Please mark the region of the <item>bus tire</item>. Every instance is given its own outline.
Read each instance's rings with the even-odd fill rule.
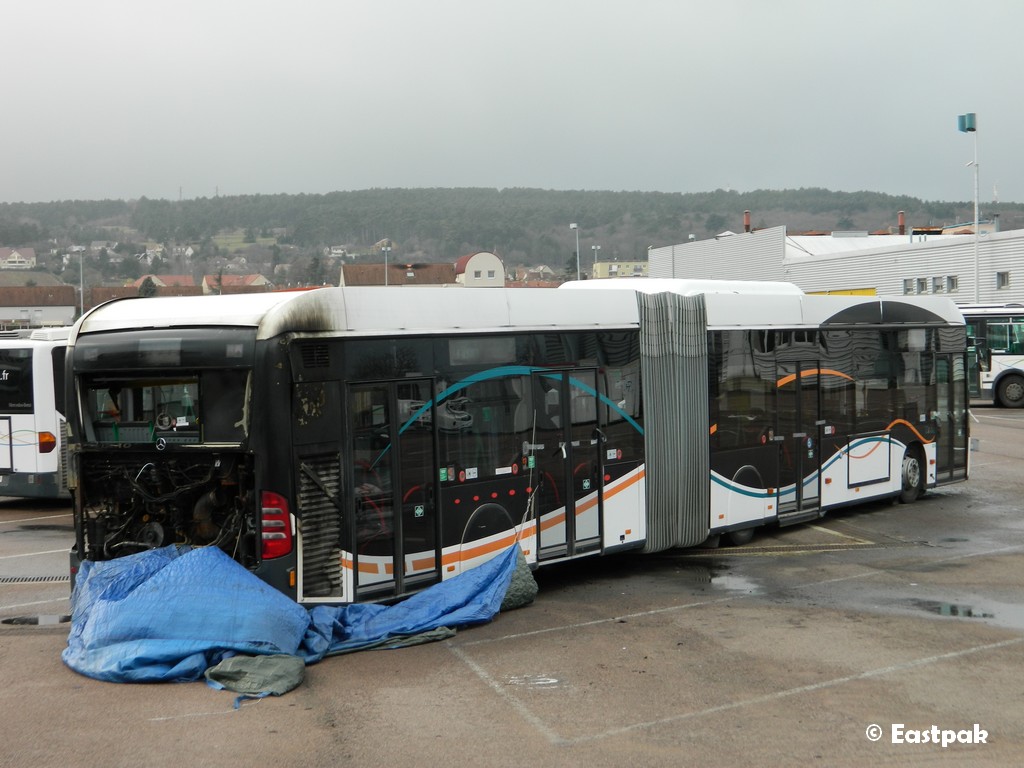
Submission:
[[[748,543],[752,540],[755,528],[747,528],[730,532],[727,535],[729,541],[732,546],[742,546]]]
[[[997,388],[997,400],[1000,406],[1008,408],[1017,408],[1024,407],[1024,377],[1016,375],[1008,375],[1001,379]]]
[[[913,503],[923,494],[925,477],[923,455],[921,449],[916,446],[910,446],[906,450],[903,458],[901,472],[902,488],[898,498],[900,502],[906,504]]]

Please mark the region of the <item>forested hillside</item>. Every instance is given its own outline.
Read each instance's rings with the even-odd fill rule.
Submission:
[[[635,192],[464,188],[456,189],[379,189],[323,194],[229,196],[186,200],[82,201],[0,204],[0,246],[35,247],[39,256],[74,245],[109,239],[131,250],[150,244],[194,246],[197,273],[217,260],[248,252],[252,262],[276,265],[317,259],[325,247],[341,246],[354,258],[374,259],[373,245],[384,239],[393,241],[393,259],[410,262],[450,262],[473,250],[495,250],[508,265],[547,265],[561,272],[574,257],[576,233],[568,225],[578,223],[582,260],[590,261],[593,245],[601,245],[600,258],[643,259],[648,247],[711,237],[725,230],[741,231],[744,211],[749,209],[754,228],[786,225],[791,232],[814,230],[879,230],[895,226],[898,211],[905,211],[908,226],[953,224],[972,220],[973,202],[935,202],[868,192],[847,193],[818,189],[740,192],[723,190],[691,194]],[[982,219],[999,213],[1003,230],[1024,227],[1024,204],[982,205]],[[230,248],[218,237],[232,231],[245,234]]]

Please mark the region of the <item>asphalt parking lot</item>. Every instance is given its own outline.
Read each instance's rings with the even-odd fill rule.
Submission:
[[[1011,765],[1024,753],[1024,512],[1024,414],[976,407],[971,481],[932,492],[913,505],[872,504],[804,526],[767,531],[745,547],[599,559],[538,572],[538,601],[445,641],[396,651],[370,651],[328,659],[308,668],[304,684],[289,694],[232,707],[233,696],[201,685],[114,685],[80,677],[60,663],[67,632],[66,550],[71,541],[70,512],[62,506],[0,501],[0,621],[35,617],[43,623],[0,623],[0,766],[148,765],[415,766],[445,762],[478,765],[699,766],[921,764]]]

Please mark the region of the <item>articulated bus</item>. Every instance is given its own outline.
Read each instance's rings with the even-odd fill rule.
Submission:
[[[0,496],[36,498],[68,498],[68,460],[65,433],[65,353],[70,327],[15,330],[0,332]]]
[[[1001,305],[964,305],[960,307],[966,321],[969,349],[969,377],[971,397],[989,400],[998,406],[1015,408],[1024,407],[1024,305],[1016,304]]]
[[[806,521],[843,506],[881,497],[912,501],[928,489],[968,477],[966,338],[962,316],[947,299],[804,296],[793,286],[634,280],[602,290],[342,287],[290,293],[126,299],[103,304],[81,317],[68,344],[76,545],[71,560],[103,560],[171,544],[219,547],[301,604],[394,600],[476,566],[516,542],[532,567],[588,556],[695,546],[721,537],[742,544],[758,526]]]

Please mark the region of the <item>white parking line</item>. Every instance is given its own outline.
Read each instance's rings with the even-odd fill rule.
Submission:
[[[221,711],[199,712],[170,716],[154,717],[148,718],[148,722],[164,722],[185,719],[192,719],[202,717],[229,715],[237,711],[233,708]],[[258,703],[262,699],[255,699],[247,703]]]
[[[1024,423],[1024,417],[1015,417],[1017,418],[998,416],[992,416],[985,414],[975,417],[978,419],[983,419],[1001,421],[1005,421],[1018,424]]]
[[[4,605],[0,605],[0,610],[17,609],[39,605],[42,605],[57,602],[66,602],[70,600],[69,596],[64,597],[16,604]]]
[[[10,559],[28,557],[51,554],[66,553],[69,551],[69,547],[60,549],[45,551],[26,553],[12,555],[0,556],[0,560],[6,560]]]
[[[0,520],[0,525],[9,524],[16,524],[27,523],[56,518],[71,517],[72,513],[68,512],[66,513],[51,515],[45,515],[33,517],[10,520]]]

